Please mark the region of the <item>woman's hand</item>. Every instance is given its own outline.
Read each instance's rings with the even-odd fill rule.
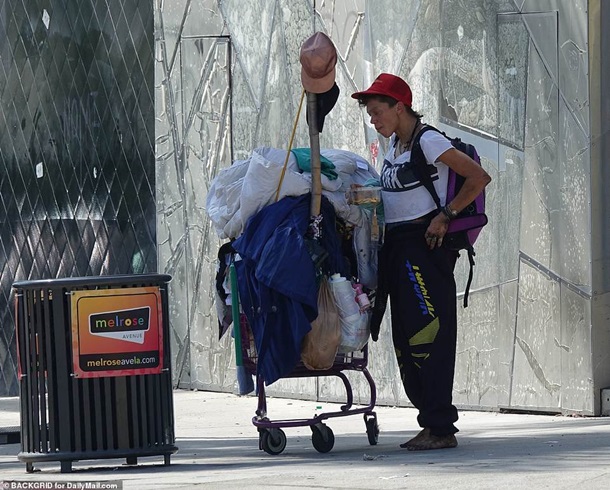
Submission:
[[[452,147],[441,155],[438,160],[450,167],[456,173],[465,179],[463,184],[458,193],[449,204],[453,210],[460,212],[479,195],[492,179],[486,171],[466,154]]]
[[[453,211],[458,212],[462,210],[479,195],[491,180],[491,178],[486,171],[466,154],[454,148],[451,148],[441,154],[438,160],[450,167],[456,173],[465,179],[461,189],[451,202],[447,203]],[[447,232],[450,219],[445,213],[441,212],[433,218],[425,234],[426,241],[430,249],[440,247]]]
[[[443,239],[448,229],[449,220],[442,211],[434,217],[431,221],[424,235],[428,246],[431,250],[439,247],[442,245]]]

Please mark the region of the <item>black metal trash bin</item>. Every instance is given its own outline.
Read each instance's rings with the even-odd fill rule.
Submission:
[[[171,275],[145,274],[24,281],[14,283],[20,388],[21,448],[18,459],[26,463],[26,471],[33,472],[33,462],[56,461],[61,462],[61,472],[71,472],[73,461],[91,459],[126,458],[127,464],[136,464],[139,456],[164,455],[164,464],[170,465],[170,455],[178,451],[175,442],[167,290]]]

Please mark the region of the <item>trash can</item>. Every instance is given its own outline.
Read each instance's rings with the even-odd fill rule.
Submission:
[[[71,471],[73,462],[79,460],[126,458],[127,464],[137,464],[137,457],[164,455],[164,464],[170,465],[170,455],[178,451],[175,445],[167,286],[172,276],[160,274],[101,276],[14,282],[18,357],[18,374],[20,386],[21,448],[18,459],[26,463],[26,472],[33,472],[35,462],[58,461],[62,473]]]

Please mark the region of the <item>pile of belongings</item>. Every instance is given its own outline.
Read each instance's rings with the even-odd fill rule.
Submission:
[[[221,171],[212,182],[207,196],[206,209],[219,238],[231,240],[221,248],[225,255],[219,257],[219,274],[221,279],[229,262],[234,261],[238,277],[239,299],[253,334],[258,356],[257,371],[268,385],[288,374],[300,360],[301,344],[317,315],[317,283],[321,265],[315,263],[316,250],[307,236],[311,221],[310,208],[312,182],[310,148],[292,150],[288,156],[286,150],[262,147],[254,150],[248,159],[235,161],[230,167]],[[349,151],[323,148],[320,153],[322,166],[322,179],[321,233],[317,245],[323,249],[325,274],[339,273],[346,277],[356,277],[366,289],[376,289],[376,251],[371,241],[371,214],[359,206],[348,204],[346,193],[352,184],[371,185],[378,182],[378,173],[363,158]],[[336,233],[336,220],[352,229],[353,250],[357,271],[346,262],[341,240]],[[217,304],[230,304],[219,283],[223,281],[217,276]],[[227,316],[228,311],[224,310],[219,319]]]

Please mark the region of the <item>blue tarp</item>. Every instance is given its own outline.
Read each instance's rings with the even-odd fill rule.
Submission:
[[[297,197],[287,197],[264,208],[248,220],[243,234],[233,242],[233,247],[239,254],[242,260],[236,262],[240,300],[252,330],[258,354],[257,371],[268,385],[290,373],[299,361],[303,337],[311,330],[310,324],[318,316],[316,270],[307,245],[305,235],[309,226],[311,193]],[[335,227],[335,213],[331,204],[323,198],[321,207],[322,223],[322,236],[318,242],[329,255],[323,266],[325,273],[339,272],[345,276],[347,265],[341,253],[341,245]]]

